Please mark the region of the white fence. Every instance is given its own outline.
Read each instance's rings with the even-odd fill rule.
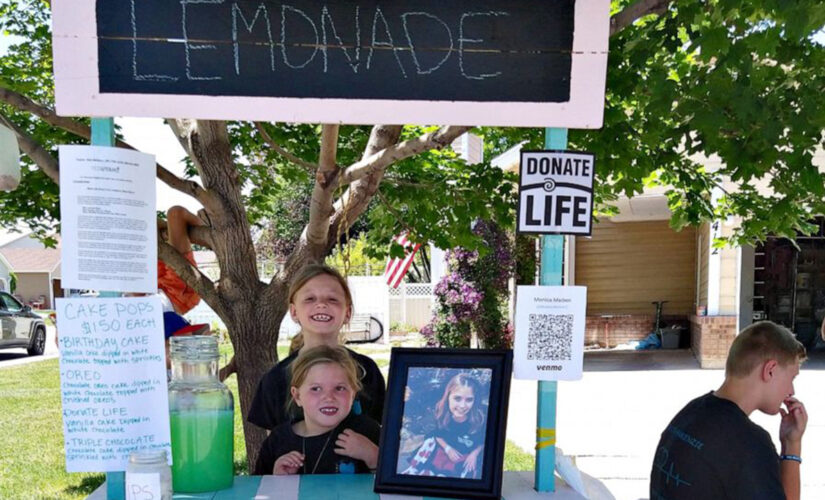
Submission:
[[[388,340],[391,325],[396,323],[420,329],[430,321],[433,301],[431,284],[413,284],[403,283],[396,289],[389,288],[382,276],[349,276],[348,281],[353,297],[355,314],[368,314],[377,318],[383,325],[385,334],[381,342]],[[217,324],[221,328],[226,328],[218,315],[202,300],[196,307],[186,314],[186,318],[193,323]],[[280,338],[289,338],[300,330],[287,314],[282,322],[279,332]]]
[[[390,324],[397,323],[406,328],[407,326],[419,329],[426,325],[431,320],[433,304],[432,285],[428,283],[403,283],[396,289],[389,288],[389,296]]]

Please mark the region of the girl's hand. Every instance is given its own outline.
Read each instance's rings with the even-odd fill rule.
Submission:
[[[464,472],[474,475],[477,469],[477,463],[478,457],[482,450],[482,446],[480,446],[468,454],[464,460]]]
[[[304,455],[297,451],[293,451],[279,457],[274,464],[273,473],[275,475],[289,475],[296,474],[304,464]]]
[[[335,443],[335,453],[363,461],[371,469],[377,468],[378,450],[378,446],[376,445],[365,436],[350,429],[346,429],[340,434],[339,434]]]
[[[445,443],[443,447],[445,452],[448,456],[451,461],[456,463],[462,460],[464,456],[452,447]]]

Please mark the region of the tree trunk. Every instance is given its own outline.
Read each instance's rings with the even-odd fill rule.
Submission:
[[[253,471],[260,447],[267,435],[266,430],[248,422],[246,420],[258,383],[266,372],[270,370],[278,361],[277,344],[280,324],[287,310],[287,289],[285,279],[282,286],[268,288],[253,301],[242,301],[230,304],[228,308],[233,311],[230,321],[227,325],[235,353],[235,363],[237,371],[238,388],[249,470]]]

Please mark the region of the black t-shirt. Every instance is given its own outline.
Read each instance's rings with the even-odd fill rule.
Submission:
[[[254,475],[272,475],[275,461],[280,457],[292,451],[298,451],[304,453],[305,457],[304,470],[299,471],[300,474],[368,473],[369,469],[363,461],[340,455],[334,453],[336,437],[347,428],[363,435],[377,445],[379,441],[380,425],[367,416],[351,414],[335,428],[336,429],[321,435],[304,438],[295,434],[292,428],[292,423],[285,422],[274,429],[263,443],[254,471]]]
[[[301,419],[300,414],[294,420],[287,414],[285,405],[289,394],[289,366],[297,357],[299,353],[295,352],[279,362],[275,367],[265,374],[259,383],[247,417],[248,421],[270,431],[282,423]],[[385,381],[378,367],[372,359],[351,350],[347,349],[350,354],[359,366],[359,375],[363,388],[357,395],[354,403],[352,413],[367,415],[377,422],[381,422],[382,418],[385,394]]]
[[[750,420],[746,414],[732,401],[717,397],[711,392],[692,401],[677,414],[662,434],[654,459],[651,473],[650,500],[739,499],[757,500],[786,499],[781,483],[779,458],[768,433]]]
[[[450,422],[449,427],[442,429],[437,429],[434,433],[435,437],[440,437],[449,445],[463,455],[475,450],[480,445],[484,444],[484,434],[485,428],[482,424],[477,431],[472,432],[472,425],[469,418],[463,422]]]

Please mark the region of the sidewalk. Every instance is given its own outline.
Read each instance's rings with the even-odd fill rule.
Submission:
[[[674,415],[690,400],[718,387],[724,376],[723,370],[701,370],[689,350],[673,351],[621,351],[589,352],[585,354],[585,374],[581,381],[559,383],[557,406],[557,444],[567,456],[572,456],[581,470],[601,480],[618,500],[647,499],[649,475],[653,457],[660,434]],[[825,442],[825,400],[822,396],[825,385],[825,352],[813,353],[813,359],[805,364],[795,383],[796,394],[807,405],[809,421],[803,444],[802,499],[825,499],[825,448],[819,445]],[[531,453],[535,444],[536,381],[513,380],[506,437]],[[777,435],[780,416],[770,417],[757,412],[751,418],[772,435],[778,450]]]

